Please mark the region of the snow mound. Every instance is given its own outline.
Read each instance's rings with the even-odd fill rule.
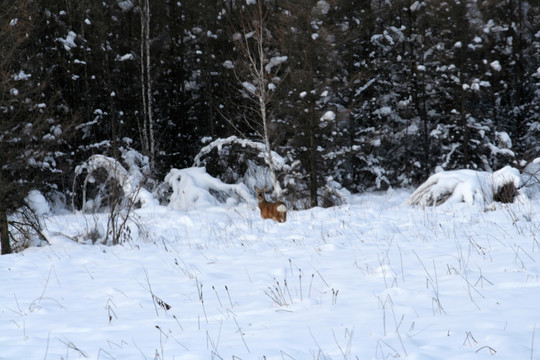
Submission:
[[[208,174],[203,166],[181,169],[172,169],[166,176],[164,181],[171,186],[173,192],[170,198],[169,204],[169,208],[184,210],[214,206],[220,203],[236,204],[240,201],[250,202],[254,201],[253,197],[244,184],[226,184]]]
[[[468,169],[439,172],[429,177],[407,200],[407,204],[414,206],[436,206],[445,203],[465,203],[468,205],[474,205],[490,203],[494,201],[495,195],[508,184],[513,184],[517,190],[521,185],[521,178],[518,170],[509,166],[507,166],[493,173],[482,171],[468,170]]]

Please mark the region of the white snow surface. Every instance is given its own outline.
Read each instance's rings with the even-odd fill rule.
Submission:
[[[132,232],[132,239],[118,246],[86,245],[71,240],[95,227],[105,226],[107,214],[48,215],[44,221],[50,246],[28,248],[24,252],[0,257],[0,359],[346,359],[528,359],[540,357],[538,297],[540,289],[540,203],[496,205],[489,211],[457,202],[445,207],[411,207],[405,204],[411,191],[394,191],[350,196],[348,205],[289,212],[286,224],[262,219],[254,201],[237,204],[203,202],[184,210],[158,205],[134,210],[138,230]],[[170,180],[190,177],[201,188],[205,181],[192,170],[185,174],[173,171]]]

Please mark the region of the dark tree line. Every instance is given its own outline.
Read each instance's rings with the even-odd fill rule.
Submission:
[[[148,157],[154,179],[161,180],[170,168],[192,167],[195,155],[209,141],[234,135],[266,143],[289,163],[289,173],[276,175],[285,188],[294,184],[296,196],[308,199],[306,206],[325,205],[324,190],[330,182],[354,191],[419,184],[438,167],[448,170],[462,168],[492,170],[508,164],[519,166],[540,155],[540,3],[536,0],[431,1],[299,0],[238,1],[234,0],[177,1],[119,0],[16,0],[0,4],[0,166],[0,231],[4,236],[8,213],[20,207],[30,188],[69,196],[74,168],[93,154],[104,154],[119,159],[132,148]],[[252,90],[263,84],[265,110],[252,102],[258,95]],[[264,55],[251,64],[245,58],[250,54]],[[264,70],[258,77],[251,70],[260,64]],[[262,32],[258,45],[254,30]]]

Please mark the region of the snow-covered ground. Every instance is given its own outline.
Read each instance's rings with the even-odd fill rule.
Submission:
[[[284,225],[261,219],[255,203],[209,205],[194,209],[180,210],[154,205],[135,211],[132,239],[118,246],[88,245],[72,241],[103,226],[105,216],[70,214],[48,216],[46,224],[51,246],[33,247],[21,253],[0,257],[0,359],[387,359],[391,358],[430,359],[539,359],[540,353],[540,206],[537,201],[488,207],[458,203],[442,207],[411,207],[405,203],[413,191],[394,191],[353,196],[347,206],[290,212]]]

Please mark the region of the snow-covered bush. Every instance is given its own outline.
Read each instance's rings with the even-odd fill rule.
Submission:
[[[241,139],[235,136],[230,137],[216,140],[203,147],[195,157],[194,162],[194,167],[205,167],[209,174],[227,183],[236,183],[243,182],[246,186],[251,187],[255,185],[264,183],[271,184],[265,144],[245,139]],[[286,159],[272,150],[272,163],[277,172],[278,180],[283,180],[284,176],[290,169]]]
[[[206,171],[212,176],[228,184],[244,184],[250,191],[256,186],[267,186],[276,193],[277,192],[281,200],[296,194],[287,186],[294,183],[291,179],[291,165],[289,165],[288,159],[272,151],[271,156],[272,165],[276,173],[278,190],[275,191],[270,170],[269,161],[266,150],[266,146],[262,143],[246,139],[241,139],[235,136],[216,140],[203,147],[196,156],[194,162],[194,167],[205,167]]]
[[[440,205],[444,203],[458,203],[463,202],[469,205],[483,205],[491,203],[494,201],[505,202],[513,202],[515,197],[519,195],[518,190],[521,185],[520,170],[507,166],[493,173],[464,169],[462,170],[442,171],[431,176],[413,193],[407,201],[408,205],[432,206]]]
[[[342,205],[346,203],[351,194],[347,189],[343,187],[338,183],[330,178],[327,178],[326,184],[322,189],[321,199],[322,197],[321,207],[328,207]]]
[[[194,159],[194,167],[205,167],[208,174],[226,183],[233,184],[243,184],[251,191],[256,186],[268,186],[272,189],[272,182],[268,164],[265,144],[232,136],[224,139],[218,139],[203,147]],[[309,207],[309,176],[301,171],[297,171],[300,166],[300,161],[294,161],[289,157],[283,157],[272,151],[272,163],[276,173],[279,189],[273,193],[281,200],[285,201],[290,208],[296,209]],[[349,192],[338,183],[330,177],[318,188],[318,196],[323,206],[328,207],[343,204],[348,193]]]
[[[501,169],[493,173],[491,177],[493,196],[493,201],[505,203],[513,203],[514,201],[520,194],[518,190],[522,185],[520,174],[519,170],[510,166],[506,166]]]
[[[31,190],[25,200],[25,204],[12,213],[9,218],[10,227],[10,231],[9,235],[12,242],[12,248],[14,252],[19,252],[31,246],[39,246],[48,241],[43,232],[42,219],[45,216],[51,215],[51,209],[47,200],[41,192],[37,190]]]
[[[526,165],[521,176],[522,181],[525,194],[530,198],[535,199],[540,197],[540,158],[537,158],[532,161]]]
[[[110,209],[111,204],[126,201],[141,207],[156,203],[153,197],[147,190],[142,187],[145,177],[143,173],[144,167],[140,166],[141,157],[136,157],[133,153],[127,152],[128,156],[124,158],[129,167],[129,171],[116,159],[102,155],[93,155],[87,161],[76,167],[72,193],[72,203],[73,209],[77,209],[79,205],[83,212],[98,212]]]
[[[254,203],[255,199],[244,184],[227,184],[208,174],[204,168],[200,167],[194,167],[183,169],[173,169],[165,176],[165,182],[172,190],[168,206],[174,209],[180,209],[185,210],[194,208],[198,208],[216,205],[220,203],[235,204],[241,201]]]
[[[93,155],[87,161],[76,167],[72,193],[72,201],[73,211],[77,208],[75,203],[76,197],[80,202],[80,208],[83,212],[107,212],[103,220],[104,224],[98,224],[98,217],[93,218],[95,225],[88,227],[87,232],[76,239],[88,242],[115,245],[131,240],[133,230],[137,227],[140,234],[141,230],[132,211],[135,207],[144,207],[158,204],[152,194],[143,187],[149,171],[147,167],[148,159],[135,151],[123,151],[123,159],[128,168],[127,169],[116,159],[102,155]],[[82,178],[81,183],[77,182]]]

